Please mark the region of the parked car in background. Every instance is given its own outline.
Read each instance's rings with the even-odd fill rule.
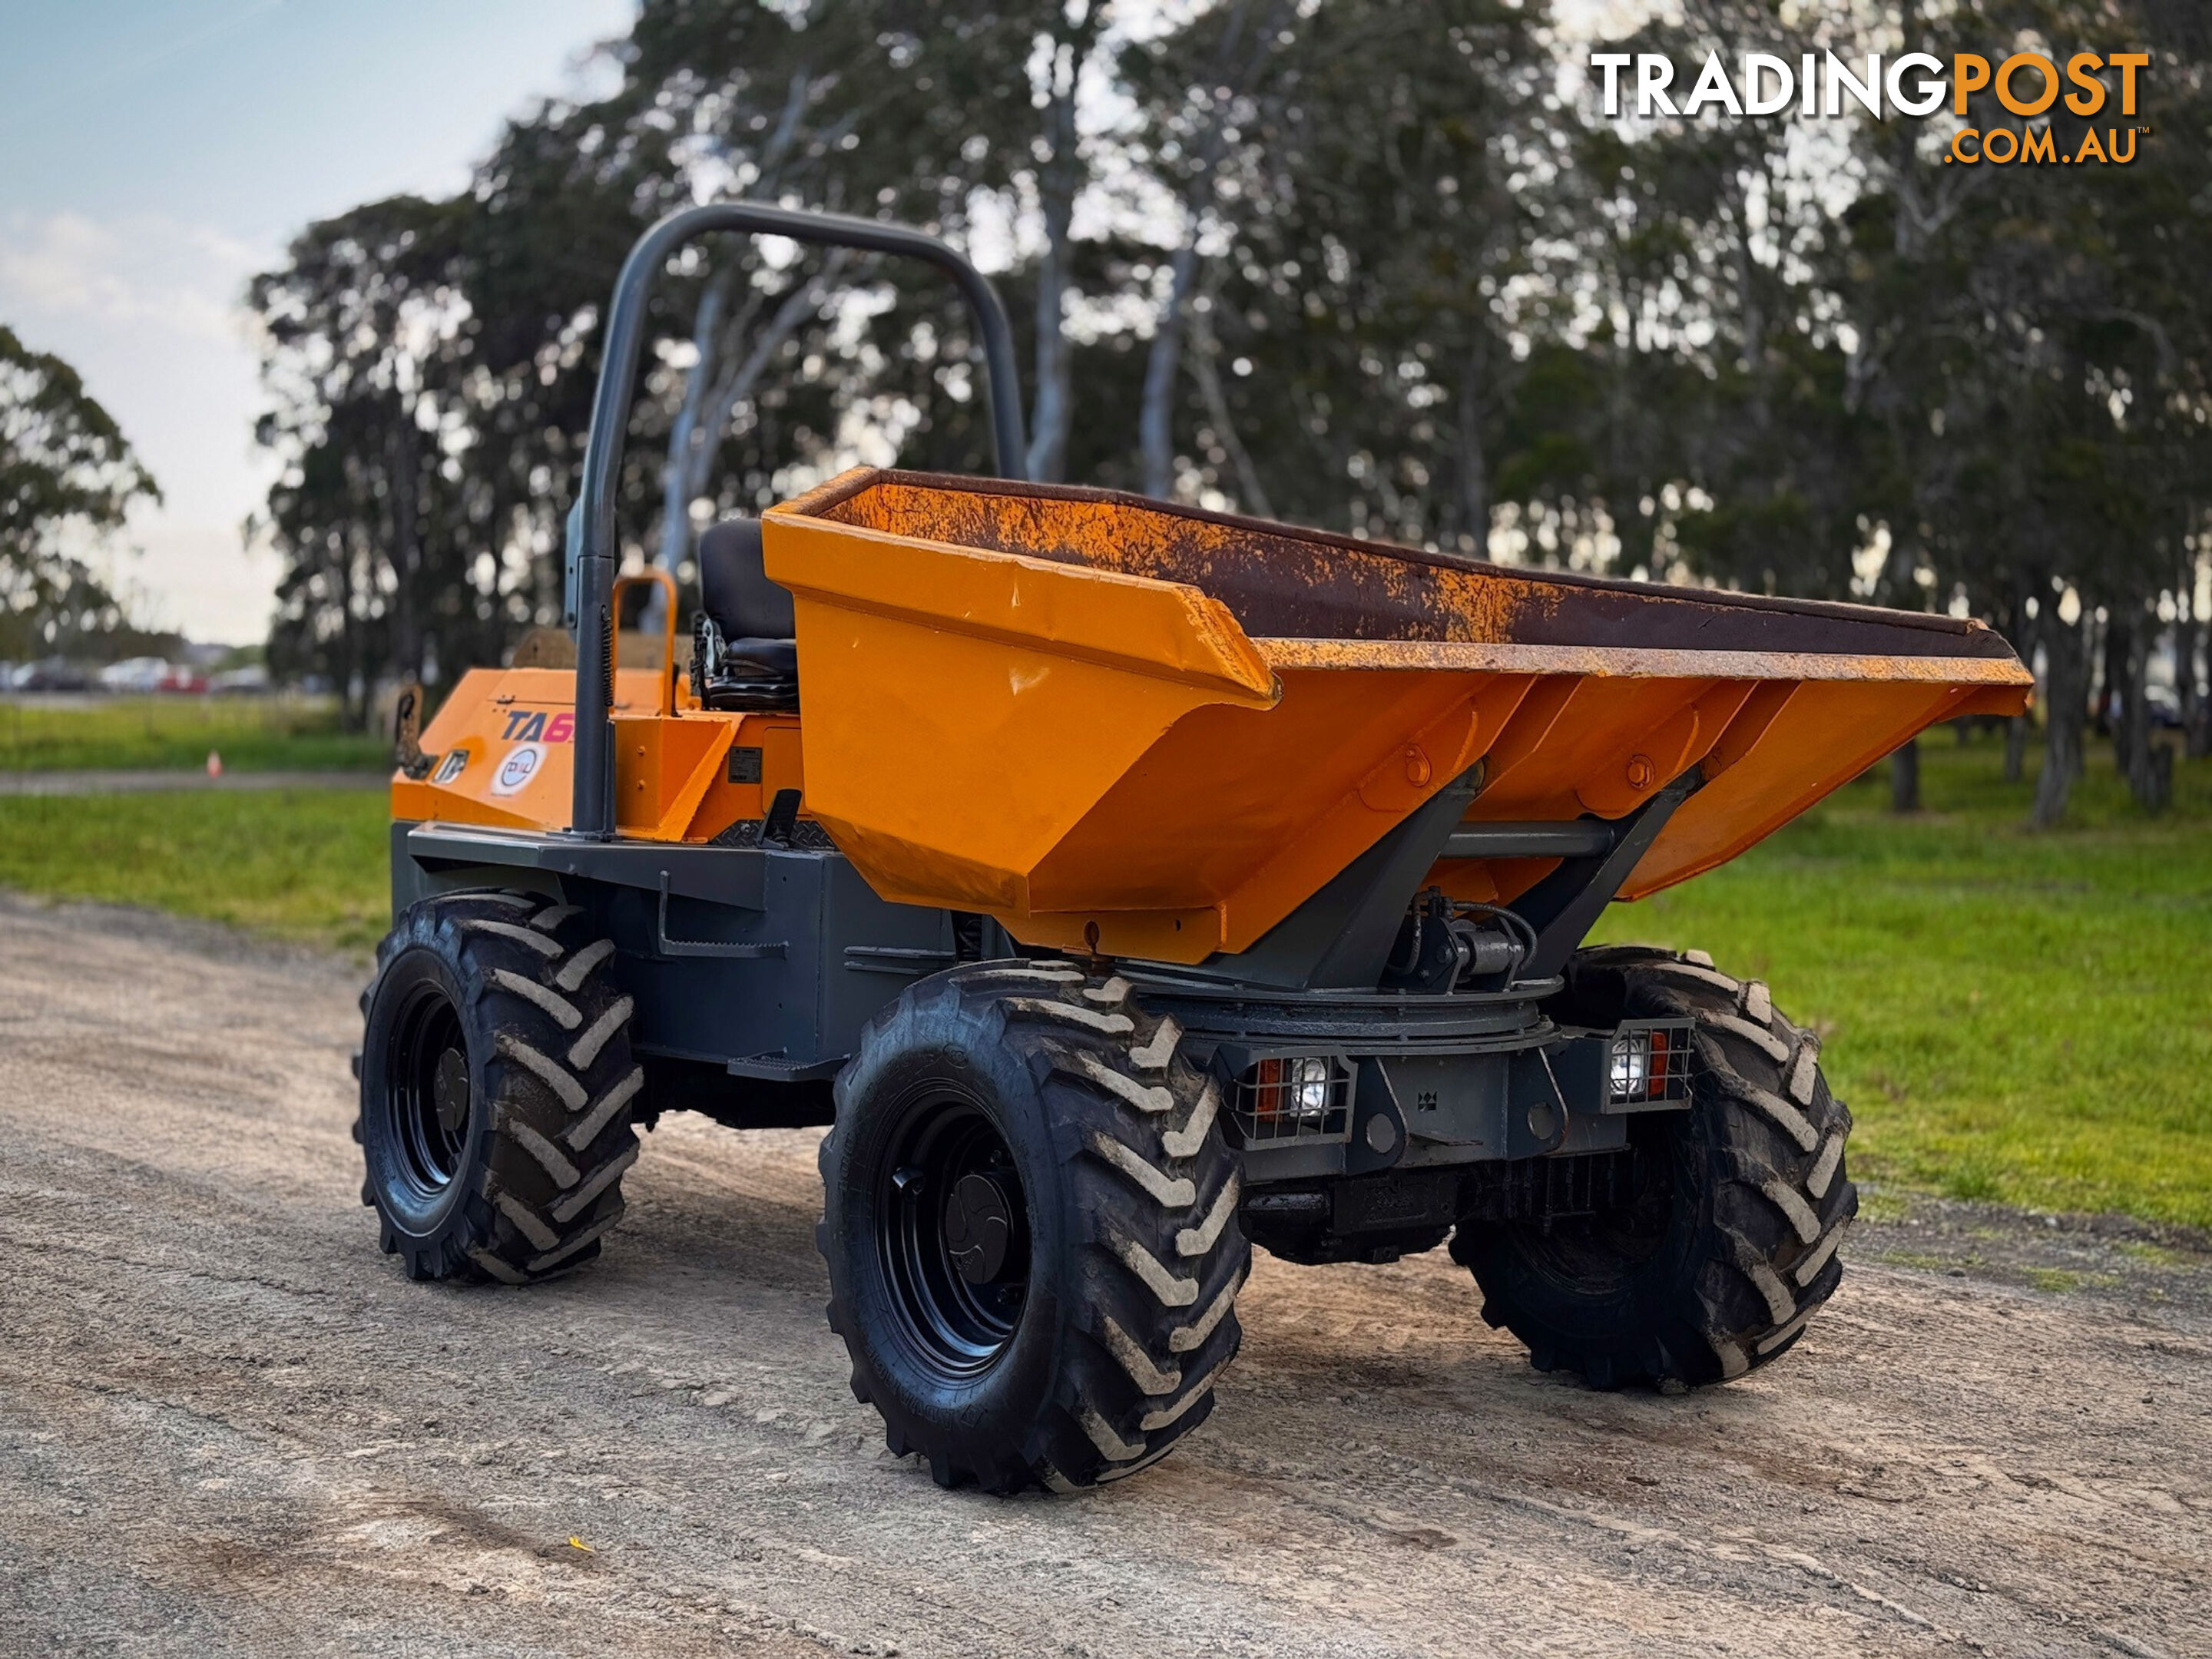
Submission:
[[[92,675],[81,665],[57,658],[20,665],[15,670],[9,689],[15,691],[79,691],[91,689],[94,684]]]
[[[2148,724],[2154,728],[2179,730],[2185,723],[2178,694],[2172,687],[2152,681],[2144,687],[2144,701]],[[2125,717],[2122,693],[2116,688],[2106,690],[2101,700],[2102,722],[2106,730],[2115,726]]]
[[[146,694],[155,690],[170,665],[161,657],[143,656],[125,659],[109,665],[100,670],[98,676],[99,684],[103,690],[121,694]]]
[[[216,695],[251,695],[266,692],[270,687],[270,678],[265,665],[252,664],[220,672],[210,677],[207,690]]]
[[[97,676],[100,689],[121,695],[200,694],[209,690],[209,681],[196,667],[156,657],[143,656],[123,660],[101,668]]]

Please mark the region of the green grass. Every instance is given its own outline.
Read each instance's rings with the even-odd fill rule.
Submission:
[[[2212,1228],[2212,763],[2179,763],[2174,810],[2155,820],[2136,814],[2100,743],[2066,825],[2040,835],[2022,828],[2032,782],[2006,786],[1994,739],[1960,748],[1943,732],[1923,742],[1925,813],[1903,820],[1888,813],[1885,774],[1856,782],[1735,863],[1641,903],[1613,907],[1597,936],[1705,948],[1729,971],[1766,979],[1783,1009],[1823,1033],[1829,1079],[1857,1120],[1852,1158],[1860,1175],[1961,1197],[2045,1208],[2124,1211],[2150,1218]]]
[[[219,752],[227,769],[242,770],[374,770],[390,766],[392,749],[387,737],[342,732],[334,700],[280,695],[258,697],[181,696],[49,700],[39,697],[0,698],[0,772],[75,769],[167,769],[202,768],[210,750]]]
[[[49,797],[0,797],[0,885],[58,896],[142,905],[234,925],[276,937],[357,952],[371,947],[388,926],[388,798],[380,792],[349,789]]]
[[[1856,783],[1735,863],[1650,901],[1608,911],[1598,936],[1705,948],[1730,971],[1766,978],[1784,1010],[1824,1032],[1829,1076],[1856,1115],[1855,1170],[1888,1185],[2043,1208],[2123,1211],[2149,1218],[2212,1228],[2212,763],[2181,764],[2174,811],[2152,821],[2134,812],[2100,744],[2067,825],[2043,835],[2022,829],[2032,783],[2005,785],[1994,739],[1960,749],[1942,732],[1923,744],[1925,814],[1893,817],[1882,775]],[[0,799],[0,884],[46,893],[159,907],[302,941],[362,951],[385,927],[386,800],[375,792],[288,793]]]

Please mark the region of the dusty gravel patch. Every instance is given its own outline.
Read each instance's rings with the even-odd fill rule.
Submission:
[[[376,1251],[348,1125],[359,967],[112,911],[0,901],[0,1652],[1437,1655],[1518,1654],[2212,1653],[2212,1267],[2185,1241],[2148,1244],[1966,1206],[1925,1206],[1860,1237],[1843,1291],[1788,1359],[1737,1386],[1682,1397],[1599,1393],[1529,1370],[1516,1345],[1481,1325],[1473,1288],[1441,1252],[1389,1267],[1294,1268],[1262,1258],[1243,1304],[1248,1339],[1212,1422],[1154,1473],[1073,1501],[940,1493],[913,1463],[889,1457],[822,1320],[812,1133],[731,1134],[691,1117],[665,1121],[625,1188],[631,1211],[603,1261],[537,1291],[415,1286]]]

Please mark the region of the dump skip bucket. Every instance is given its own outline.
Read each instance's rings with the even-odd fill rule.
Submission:
[[[2025,708],[2032,680],[2003,639],[1972,620],[1513,569],[1097,491],[859,469],[766,514],[767,571],[796,598],[806,803],[864,876],[888,899],[992,914],[1024,942],[1183,963],[1247,947],[1437,791],[1481,763],[1469,825],[1623,817],[1694,765],[1707,781],[1668,820],[1623,890],[1638,897],[1730,859],[1936,720]],[[1549,872],[1556,860],[1456,858],[1437,866],[1437,881],[1462,898],[1510,900]]]

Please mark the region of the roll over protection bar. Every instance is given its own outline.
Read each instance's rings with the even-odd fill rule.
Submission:
[[[702,235],[727,231],[909,257],[935,266],[951,277],[966,301],[981,336],[988,385],[997,476],[1018,481],[1025,478],[1025,441],[1012,332],[1005,310],[992,284],[964,257],[938,239],[906,226],[741,202],[708,204],[672,212],[655,224],[635,243],[616,281],[584,460],[582,489],[568,518],[565,553],[568,624],[575,635],[577,664],[572,833],[599,840],[612,839],[615,828],[612,734],[610,720],[615,652],[614,585],[620,560],[616,526],[616,497],[631,394],[640,364],[653,283],[664,262],[677,248]]]

